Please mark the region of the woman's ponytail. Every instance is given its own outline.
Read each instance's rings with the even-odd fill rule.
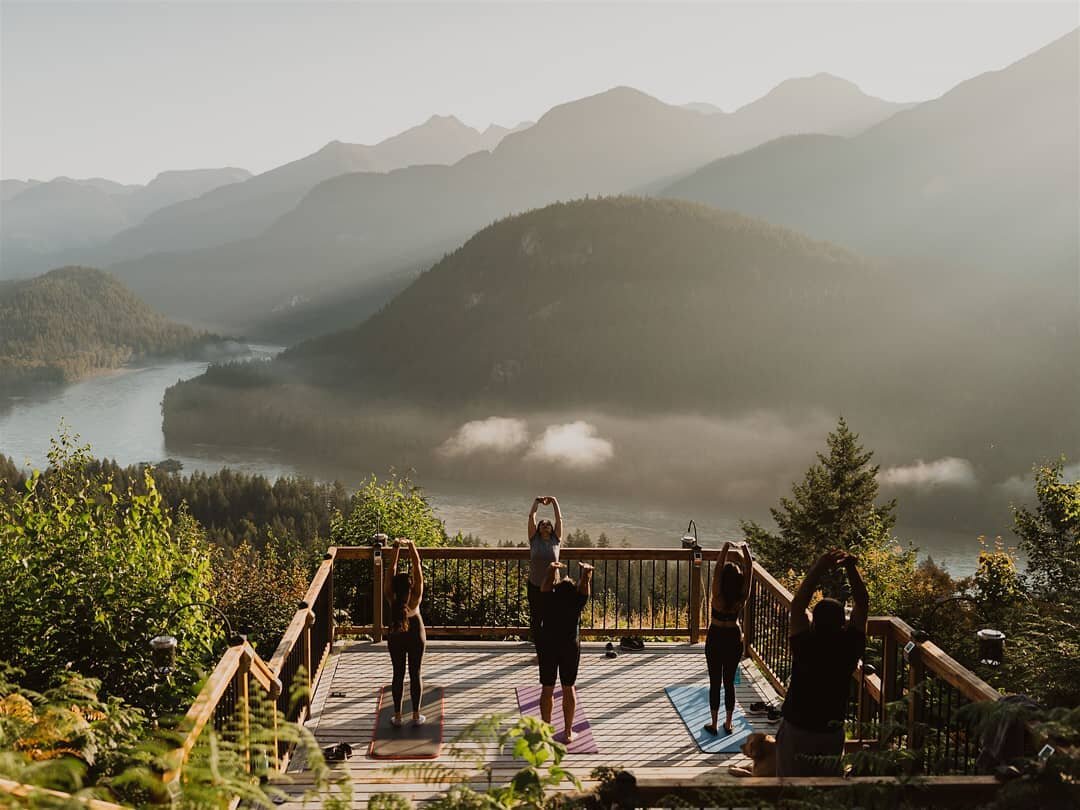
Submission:
[[[408,573],[398,573],[391,580],[391,615],[390,632],[394,633],[405,632],[408,628],[408,621],[406,615],[407,604],[411,593],[411,579]]]

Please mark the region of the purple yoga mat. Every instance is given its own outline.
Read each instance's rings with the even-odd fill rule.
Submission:
[[[573,729],[575,739],[566,747],[569,754],[594,754],[599,752],[591,731],[591,727],[583,709],[579,692]],[[515,687],[520,714],[540,717],[540,707],[541,685]],[[557,741],[565,743],[564,722],[562,707],[562,687],[556,687],[553,701],[552,724],[557,730],[555,737]]]

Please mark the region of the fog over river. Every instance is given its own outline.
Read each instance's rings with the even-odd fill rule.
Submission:
[[[85,381],[47,395],[0,401],[0,451],[21,465],[39,467],[46,463],[50,439],[59,432],[61,421],[99,456],[129,464],[174,458],[182,462],[185,471],[216,471],[224,466],[270,477],[306,475],[321,479],[339,479],[351,488],[377,470],[345,468],[291,460],[273,449],[202,446],[180,450],[166,447],[161,424],[161,402],[165,389],[179,380],[197,376],[205,370],[206,362],[171,362],[139,368],[125,369]],[[738,518],[750,518],[769,523],[767,514],[720,513],[705,506],[688,506],[568,492],[536,493],[517,487],[420,478],[419,482],[450,532],[473,534],[492,544],[499,539],[523,540],[526,513],[534,494],[558,494],[569,529],[584,528],[595,538],[602,531],[616,544],[624,539],[633,546],[669,546],[677,544],[690,518],[696,520],[703,545],[739,538]],[[920,556],[930,554],[956,575],[972,572],[979,549],[972,534],[899,525],[897,536],[920,547]],[[269,346],[253,346],[254,354],[271,355],[279,349]]]

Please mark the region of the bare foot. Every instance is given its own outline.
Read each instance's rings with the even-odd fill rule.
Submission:
[[[574,733],[572,729],[567,729],[565,732],[565,736],[567,744],[571,743],[574,738]]]
[[[716,735],[718,733],[716,725],[710,724],[705,724],[703,727],[706,732],[712,735]]]

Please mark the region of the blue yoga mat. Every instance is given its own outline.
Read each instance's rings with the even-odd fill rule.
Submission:
[[[725,717],[723,703],[721,703],[717,735],[710,735],[703,727],[711,721],[709,702],[709,687],[698,685],[675,685],[664,688],[674,707],[686,725],[691,736],[704,753],[733,753],[739,751],[741,745],[753,730],[744,715],[740,706],[736,704],[732,722],[733,734],[725,735],[722,725]]]

